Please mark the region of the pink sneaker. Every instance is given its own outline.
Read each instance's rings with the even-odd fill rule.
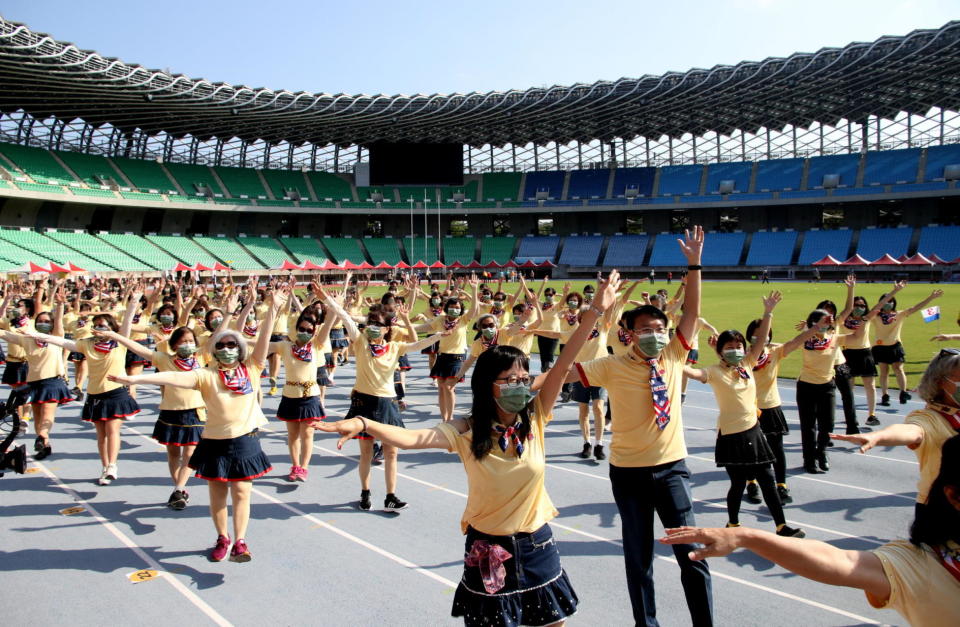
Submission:
[[[300,466],[292,466],[287,478],[288,482],[293,482],[298,480],[300,471]]]
[[[305,482],[308,477],[308,469],[304,467],[299,467],[298,472],[296,479],[301,482]]]
[[[216,542],[215,546],[211,551],[209,555],[210,560],[216,562],[223,561],[226,557],[231,545],[231,541],[229,537],[223,535],[219,535]]]
[[[238,539],[234,544],[230,553],[230,561],[242,563],[249,562],[252,558],[244,539]]]

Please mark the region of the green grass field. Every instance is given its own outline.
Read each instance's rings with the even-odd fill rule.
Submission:
[[[719,330],[736,329],[745,332],[748,322],[762,314],[761,297],[773,289],[783,292],[783,300],[774,312],[774,341],[782,341],[795,336],[794,324],[805,317],[822,300],[831,298],[842,310],[846,295],[846,286],[841,283],[813,283],[785,282],[762,285],[758,282],[707,282],[703,284],[702,316]],[[902,340],[907,354],[906,369],[909,387],[915,387],[926,365],[940,348],[950,344],[941,342],[931,342],[929,338],[938,333],[960,333],[957,323],[960,307],[960,286],[951,284],[936,284],[919,283],[909,285],[901,291],[897,300],[899,309],[905,309],[924,299],[935,289],[943,289],[945,294],[930,304],[941,307],[941,320],[924,324],[920,311],[910,317],[903,327]],[[890,288],[890,284],[879,283],[857,285],[856,294],[864,296],[871,305]],[[781,368],[780,375],[787,378],[796,378],[800,368],[800,352],[795,352],[786,359]],[[701,333],[700,363],[707,365],[716,363],[717,358],[706,342],[706,333]],[[641,292],[661,288],[669,289],[671,295],[678,287],[677,281],[668,286],[663,280],[652,286],[646,283],[634,290],[634,298],[639,299]],[[381,287],[371,287],[366,296],[380,296],[386,289]],[[571,281],[572,289],[580,291],[589,281]],[[561,292],[565,281],[552,281],[548,284]],[[515,292],[517,284],[504,284],[504,291],[509,294]],[[418,304],[417,313],[426,308],[422,300]],[[541,282],[534,282],[533,289],[538,289]],[[492,282],[487,285],[493,290],[496,284]]]

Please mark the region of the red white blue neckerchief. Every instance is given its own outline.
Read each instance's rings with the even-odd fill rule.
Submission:
[[[595,327],[591,332],[587,339],[589,340],[594,339],[599,337],[599,330]]]
[[[564,315],[565,319],[569,326],[573,326],[577,324],[579,316],[579,313],[566,313],[565,311]]]
[[[108,353],[117,347],[118,343],[114,340],[102,340],[100,341],[94,341],[93,347],[97,352],[102,353]]]
[[[87,321],[85,319],[79,318],[76,323],[77,327],[78,328],[82,328],[86,326],[87,325]]]
[[[371,354],[374,358],[380,357],[387,353],[389,347],[387,343],[385,342],[381,344],[375,344],[371,342],[368,342]]]
[[[667,387],[663,377],[665,371],[660,368],[656,358],[647,358],[643,360],[650,366],[650,387],[655,418],[658,429],[662,430],[666,427],[670,420],[670,400],[667,391]]]
[[[141,314],[138,313],[133,316],[132,321],[134,324],[139,323],[141,318]]]
[[[509,427],[505,427],[499,424],[494,424],[493,429],[498,435],[498,445],[504,453],[507,449],[511,441],[514,445],[518,458],[520,458],[525,449],[525,445],[519,435],[522,424],[518,418],[514,425]],[[532,432],[528,432],[527,439],[531,440],[533,436]]]
[[[622,328],[618,328],[617,339],[625,346],[629,346],[632,341],[632,334]]]
[[[765,350],[759,358],[756,364],[753,368],[753,371],[757,371],[762,369],[767,366],[770,362],[770,355]]]
[[[455,318],[451,321],[447,316],[443,320],[443,325],[445,330],[449,330],[454,328],[459,322],[459,318]]]
[[[192,356],[184,360],[178,357],[174,357],[173,361],[175,365],[179,370],[186,371],[190,371],[198,369],[200,367],[199,363],[195,357]]]
[[[490,313],[498,316],[503,314],[505,310],[503,308],[499,308],[495,306],[491,308]]]
[[[944,545],[939,545],[932,548],[942,566],[960,583],[960,551],[956,548],[951,548]]]
[[[929,406],[942,416],[959,434],[960,432],[960,408],[945,405],[937,403],[930,403]]]
[[[883,324],[888,325],[894,322],[896,318],[897,312],[889,313],[880,312],[879,315]]]
[[[260,325],[259,322],[254,325],[249,325],[245,323],[241,332],[246,336],[251,338],[256,336]]]
[[[820,350],[818,351],[826,350],[830,345],[831,339],[825,337],[821,339],[815,337],[808,340],[804,343],[804,349],[809,350]]]
[[[39,339],[35,339],[36,344],[39,348],[43,348],[47,347],[48,343],[49,342],[42,341]]]
[[[252,383],[249,376],[247,368],[241,362],[237,367],[231,370],[220,369],[218,370],[220,378],[226,388],[236,394],[245,395],[253,392]]]
[[[741,379],[748,380],[750,379],[750,376],[746,369],[739,365],[727,364],[728,367],[737,372],[738,375]]]
[[[481,344],[485,350],[493,346],[498,345],[499,331],[496,332],[492,338],[488,340],[483,336],[481,334],[480,341],[481,339]]]
[[[291,350],[294,358],[304,362],[310,362],[313,358],[312,342],[307,342],[302,347],[297,345],[296,343],[291,343]]]
[[[431,307],[430,310],[431,314],[433,317],[437,317],[443,314],[443,310],[441,306],[436,308]]]
[[[11,322],[12,326],[16,328],[21,328],[27,325],[28,320],[26,316],[21,316]]]
[[[542,310],[545,311],[550,310],[555,305],[551,302],[544,302],[542,305]]]
[[[171,335],[175,327],[172,325],[168,327],[164,326],[161,323],[159,327],[161,332],[161,333],[165,335]]]
[[[856,319],[849,317],[844,320],[844,326],[849,329],[855,330],[861,327],[864,323],[864,319]]]

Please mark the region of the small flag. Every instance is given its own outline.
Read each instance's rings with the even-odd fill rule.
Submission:
[[[940,318],[940,310],[939,306],[933,306],[923,309],[922,311],[924,322],[928,323]]]

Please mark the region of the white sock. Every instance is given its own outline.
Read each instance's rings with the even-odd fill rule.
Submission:
[[[602,438],[599,438],[595,440],[595,446],[602,446],[603,444],[604,443]]]

